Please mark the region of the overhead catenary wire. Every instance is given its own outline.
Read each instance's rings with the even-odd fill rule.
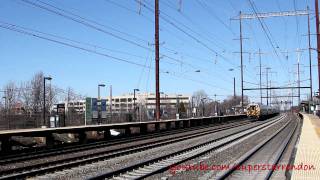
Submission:
[[[196,0],[196,1],[202,8],[206,10],[206,12],[216,19],[218,19],[216,20],[220,23],[229,31],[235,36],[236,34],[221,18],[212,11],[208,5],[207,6],[206,2],[202,2],[201,0]]]
[[[166,22],[171,25],[178,30],[186,35],[190,38],[194,40],[201,45],[213,53],[214,54],[219,56],[217,57],[220,57],[224,60],[231,65],[236,68],[238,66],[234,64],[235,63],[229,61],[229,59],[228,59],[215,50],[213,49],[208,45],[190,33],[186,31],[180,27],[174,22],[172,21],[176,21],[175,19],[163,12],[160,13],[160,18],[164,20]],[[146,4],[145,3],[141,3],[141,5],[147,9],[147,10],[152,11],[154,10]],[[185,27],[192,32],[196,33],[197,35],[199,34],[195,32],[190,28],[183,24],[178,22],[178,23],[184,27]],[[248,73],[253,73],[249,71]],[[137,0],[134,1],[138,2]]]
[[[289,73],[288,69],[284,68],[284,66],[281,60],[282,59],[279,54],[277,50],[278,46],[279,47],[277,43],[274,41],[271,33],[268,27],[264,22],[258,15],[258,12],[256,7],[254,3],[250,0],[248,0],[249,3],[251,8],[256,16],[269,42],[273,49],[274,53],[279,60],[280,62],[280,64],[284,71],[287,71]]]
[[[198,43],[211,52],[211,53],[216,54],[230,64],[234,66],[236,65],[230,62],[230,61],[215,50],[213,49],[208,45],[190,33],[186,31],[180,27],[172,21],[171,22],[172,17],[171,17],[167,15],[163,12],[160,13],[160,18],[162,19],[169,24],[178,30],[183,33],[187,36],[192,39],[196,42]],[[143,7],[150,11],[152,11],[154,10],[147,5],[148,4],[142,3],[141,3]],[[193,32],[195,31],[193,30],[188,27],[184,25],[182,26],[186,27]],[[138,0],[134,0],[136,1]],[[170,19],[169,18],[170,17]]]
[[[106,30],[102,27],[109,27],[97,22],[93,20],[88,19],[71,12],[64,10],[63,9],[41,1],[37,0],[36,1],[41,3],[45,5],[43,5],[27,0],[20,0],[26,3],[30,4],[34,6],[45,10],[55,14],[71,20],[86,26],[114,37],[139,47],[149,51],[154,51],[154,50],[146,46],[145,46],[133,41],[122,37]],[[179,63],[185,64],[195,69],[199,69],[197,68],[193,65],[189,63],[184,62],[180,60],[164,54],[159,54],[162,56]],[[117,32],[122,32],[118,30],[117,30]]]
[[[19,29],[15,26],[7,25],[2,23],[1,25],[0,23],[0,28],[6,29],[12,31],[13,31],[26,35],[34,37],[40,39],[45,40],[62,45],[81,50],[87,52],[103,56],[116,61],[133,65],[141,67],[144,67],[152,70],[154,69],[150,66],[146,66],[143,64],[138,63],[133,61],[112,56],[105,53],[99,52],[98,51],[83,47],[59,40],[54,39],[37,34],[26,31],[22,29]],[[160,69],[160,73],[168,74],[177,77],[195,82],[217,88],[227,90],[224,88],[219,87],[206,82],[196,80],[185,76],[183,76],[178,73],[171,71],[171,72],[162,69],[161,71]]]
[[[176,55],[178,54],[189,57],[191,59],[196,60],[200,60],[204,62],[208,62],[212,64],[213,61],[211,60],[205,60],[201,58],[197,57],[194,56],[186,53],[182,53],[176,50],[171,49],[164,46],[162,48],[167,50]],[[183,63],[176,58],[174,58],[164,55],[162,56],[165,57],[166,57],[172,60],[177,62],[181,63]],[[189,63],[184,63],[182,64],[186,64],[186,65],[191,67],[195,67],[199,68],[201,66],[196,65],[196,66]],[[206,70],[207,72],[212,73],[211,71],[207,70]],[[112,2],[114,1],[106,0],[108,2]],[[151,8],[148,9],[151,11]],[[201,69],[204,69],[202,66]],[[225,68],[223,69],[227,69],[229,68]],[[132,12],[131,8],[130,11]],[[187,19],[190,20],[190,18]],[[126,9],[128,9],[127,7]],[[121,6],[122,8],[122,5]]]

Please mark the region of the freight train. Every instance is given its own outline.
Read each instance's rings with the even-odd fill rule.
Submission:
[[[280,112],[278,107],[273,106],[269,106],[258,104],[249,104],[246,109],[246,113],[249,118],[251,119],[260,120],[272,117],[278,115]]]

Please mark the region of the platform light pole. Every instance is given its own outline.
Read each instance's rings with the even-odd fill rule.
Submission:
[[[179,99],[181,98],[178,98],[182,96],[182,94],[177,94],[176,97],[176,117],[178,117],[178,114],[180,119],[180,115],[179,108],[180,103]]]
[[[236,97],[236,89],[235,84],[236,86],[235,77],[233,77],[233,95],[235,99]],[[232,68],[229,69],[230,73],[231,72],[235,70]]]
[[[112,115],[113,117],[112,112],[112,107],[113,103],[112,98],[112,85],[110,85],[109,95],[110,97],[110,123],[112,123],[112,118],[113,120]]]
[[[43,126],[46,126],[46,98],[45,100],[46,92],[46,80],[52,81],[51,80],[53,79],[50,77],[44,77],[43,80],[43,86],[44,84],[43,89]]]
[[[4,106],[5,112],[6,114],[7,106],[7,97],[5,96],[1,97],[4,99]]]
[[[202,116],[205,116],[204,112],[205,114],[205,111],[204,100],[208,98],[201,98],[202,106]]]
[[[136,115],[136,91],[141,91],[138,89],[134,89],[134,93],[133,102],[133,107],[134,119]]]
[[[98,100],[99,104],[98,109],[98,123],[101,124],[101,102],[100,91],[100,87],[104,87],[107,85],[103,84],[98,84]]]

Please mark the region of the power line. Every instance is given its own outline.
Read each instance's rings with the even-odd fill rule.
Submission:
[[[219,22],[228,30],[235,36],[236,35],[234,31],[221,19],[220,18],[219,16],[214,13],[214,11],[212,11],[206,3],[199,0],[196,0],[197,3],[204,9],[213,17]]]
[[[193,35],[183,29],[177,25],[172,21],[167,18],[174,19],[168,15],[164,14],[166,13],[161,12],[161,13],[160,17],[166,22],[172,26],[186,35],[190,38],[192,39],[210,51],[215,54],[217,54],[227,62],[234,66],[235,66],[234,64],[229,61],[223,56],[215,50],[213,49],[205,43],[203,42],[199,39]],[[153,11],[153,9],[149,7],[149,6],[144,3],[141,3],[143,7],[150,11]],[[181,24],[189,30],[197,34],[196,32],[195,32],[190,28],[185,25]],[[168,17],[168,18],[161,16],[162,15],[164,15]],[[134,0],[136,1],[138,0]]]
[[[267,25],[265,24],[264,23],[260,16],[262,15],[258,15],[258,13],[254,4],[251,0],[248,0],[249,3],[254,13],[256,18],[258,19],[261,26],[266,36],[269,41],[269,42],[271,45],[275,54],[278,58],[280,61],[281,67],[282,65],[283,70],[285,70],[284,66],[279,55],[276,48],[277,46],[278,49],[279,47],[276,42],[272,40],[272,35]],[[274,42],[275,44],[274,46]],[[276,46],[275,48],[275,45],[276,45]]]
[[[88,19],[71,12],[67,11],[52,5],[38,0],[37,1],[46,5],[52,8],[57,9],[55,10],[54,10],[36,3],[32,2],[28,0],[20,0],[34,6],[48,11],[58,15],[76,22],[82,24],[86,26],[94,29],[112,36],[129,43],[142,48],[151,51],[149,50],[154,51],[148,47],[141,45],[133,41],[126,39],[98,27],[94,25],[110,28],[110,26],[107,26],[97,22],[93,20]],[[180,60],[177,59],[166,55],[161,54],[161,56],[164,56],[171,60],[181,63],[185,64],[185,63]],[[187,63],[186,62],[187,65],[194,68],[194,66]],[[118,32],[122,32],[120,31],[115,29],[111,27],[112,29],[117,31]],[[63,13],[65,13],[69,14],[73,16],[70,16]],[[124,33],[122,33],[128,35],[130,34]],[[62,12],[55,11],[58,10]],[[139,39],[142,41],[145,41],[141,39]],[[78,18],[80,19],[75,19]],[[89,24],[92,23],[94,24]]]
[[[99,52],[98,51],[86,48],[76,45],[66,42],[61,41],[47,37],[34,33],[26,31],[22,29],[18,29],[17,26],[13,26],[6,24],[5,26],[1,21],[0,28],[1,28],[20,33],[26,35],[31,36],[36,38],[45,40],[59,44],[81,50],[87,52],[95,54],[109,58],[119,62],[122,62],[133,65],[150,69],[154,69],[150,66],[146,66],[143,64],[142,64],[128,60],[112,56],[105,53]],[[195,82],[213,87],[222,89],[227,90],[223,88],[221,88],[219,87],[206,82],[196,80],[185,76],[179,75],[180,74],[172,71],[171,72],[164,70],[160,70],[160,73],[167,74],[178,77],[180,78],[189,80]]]
[[[105,34],[109,35],[115,38],[119,39],[136,46],[140,47],[144,49],[149,50],[149,48],[133,41],[122,37],[106,30],[92,24],[97,24],[95,23],[91,24],[87,19],[77,15],[75,15],[71,14],[75,17],[73,17],[64,13],[62,13],[66,11],[60,11],[62,12],[57,11],[58,10],[60,9],[55,8],[56,10],[52,9],[51,9],[47,7],[28,0],[20,0],[26,3],[53,13],[57,15],[73,21],[101,32]],[[69,12],[68,14],[70,14]]]
[[[181,11],[179,14],[183,15],[182,16],[193,24],[195,23],[188,17],[183,13]],[[169,52],[176,54],[174,55],[178,54],[178,51],[174,50],[164,47],[163,48],[165,49],[171,51]],[[163,1],[163,4],[171,8],[173,8],[172,6],[165,1]],[[192,58],[192,59],[196,58],[197,60],[201,60],[203,59],[196,57],[195,57],[191,55],[186,55],[188,56]],[[148,9],[151,13],[151,10],[153,10],[151,7]],[[212,61],[203,60],[204,61],[212,63]],[[171,59],[176,61],[178,59],[174,58],[174,60],[172,57]],[[186,53],[183,53],[183,57],[185,54]],[[179,54],[182,54],[180,51]],[[141,3],[139,0],[139,4]],[[164,14],[163,12],[160,14]],[[202,34],[206,34],[208,33],[204,33]],[[187,64],[188,66],[191,64]],[[213,43],[215,42],[210,41]],[[194,67],[196,66],[191,65]],[[228,68],[223,68],[226,69]],[[210,72],[212,71],[207,71]],[[193,30],[192,32],[194,32]],[[190,31],[190,28],[189,29]]]
[[[155,51],[148,47],[141,45],[135,42],[121,37],[117,35],[111,33],[89,23],[91,23],[104,27],[110,28],[109,27],[111,26],[107,26],[93,20],[88,19],[71,12],[64,10],[63,9],[44,2],[37,0],[37,1],[46,5],[52,8],[56,9],[57,10],[53,10],[49,8],[30,1],[28,0],[20,0],[37,7],[48,11],[63,17],[74,21],[94,29],[113,36],[121,40],[125,41],[129,43],[137,46],[150,51]],[[184,62],[175,58],[171,57],[167,55],[162,54],[160,55],[176,62],[184,64],[191,67],[195,69],[197,69],[194,65],[187,63]],[[74,18],[63,13],[66,13],[76,17],[76,18]],[[117,32],[121,32],[122,31],[116,30]],[[62,12],[55,11],[58,10]],[[142,41],[145,41],[141,39],[139,39]],[[75,19],[77,18],[81,18],[79,19]],[[111,29],[115,30],[114,28]],[[128,35],[127,33],[124,34]]]

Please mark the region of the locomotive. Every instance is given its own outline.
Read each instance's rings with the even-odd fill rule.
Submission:
[[[278,115],[279,113],[280,112],[278,107],[273,106],[269,106],[258,104],[249,104],[246,109],[247,118],[248,117],[252,119],[260,120],[272,117]]]

